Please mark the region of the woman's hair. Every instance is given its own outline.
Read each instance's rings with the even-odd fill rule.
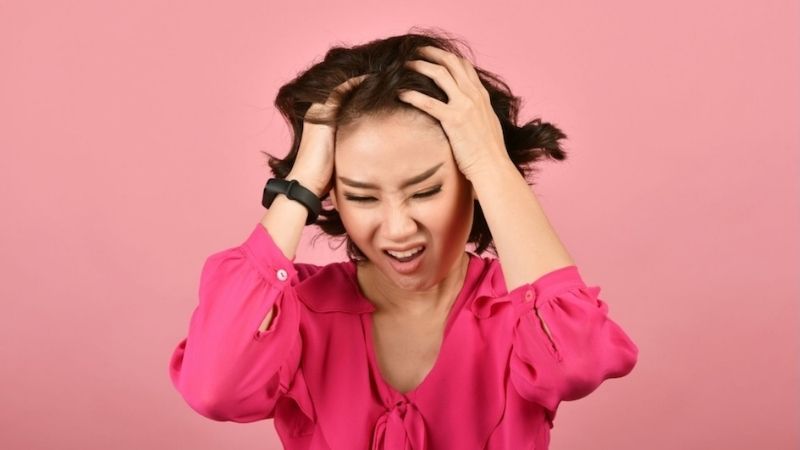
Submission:
[[[278,158],[267,152],[263,151],[276,178],[285,179],[293,167],[301,141],[304,119],[310,123],[329,125],[337,129],[363,116],[374,116],[409,111],[424,112],[396,98],[399,90],[412,89],[446,103],[447,95],[434,81],[425,75],[403,66],[404,62],[419,58],[415,53],[419,47],[434,46],[464,57],[458,45],[462,44],[472,54],[470,47],[443,31],[413,27],[411,33],[374,40],[365,44],[347,47],[335,46],[329,49],[321,62],[315,64],[281,87],[275,100],[275,105],[292,129],[293,137],[291,148],[285,158]],[[544,157],[559,160],[566,160],[566,154],[559,141],[567,137],[559,128],[538,118],[517,126],[517,117],[521,99],[512,94],[507,84],[497,75],[475,66],[481,82],[490,95],[490,102],[501,123],[505,145],[510,159],[527,181],[529,173],[535,173],[539,170],[531,164]],[[323,208],[315,225],[323,230],[314,239],[323,234],[338,237],[344,236],[347,243],[347,255],[350,260],[363,261],[366,257],[350,238],[337,211],[331,207],[329,193],[322,198]],[[348,79],[363,74],[371,74],[341,97],[338,108],[332,117],[304,117],[312,103],[324,103],[333,89]],[[481,254],[488,249],[492,254],[497,255],[490,230],[478,201],[476,199],[471,230],[467,242],[476,244],[475,253]]]

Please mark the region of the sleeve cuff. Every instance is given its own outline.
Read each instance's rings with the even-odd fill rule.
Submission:
[[[570,265],[555,270],[541,276],[530,285],[534,290],[534,294],[538,300],[548,299],[562,291],[566,290],[573,287],[587,287],[583,280],[576,265]]]
[[[534,307],[556,295],[569,289],[575,287],[587,287],[579,272],[577,265],[569,265],[549,272],[541,276],[532,282],[518,286],[509,294],[514,301],[527,303],[535,300]]]
[[[246,256],[255,266],[260,273],[269,281],[279,285],[284,284],[294,285],[299,281],[297,270],[294,264],[295,258],[288,259],[277,245],[265,227],[259,222],[255,226],[251,233],[241,246]]]

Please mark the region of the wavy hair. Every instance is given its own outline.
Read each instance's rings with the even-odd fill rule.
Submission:
[[[283,179],[289,174],[295,162],[301,141],[304,119],[310,123],[331,125],[336,129],[364,116],[375,116],[413,109],[417,112],[425,112],[396,98],[399,90],[412,89],[446,103],[447,95],[431,78],[403,66],[404,62],[418,58],[416,51],[419,47],[434,46],[455,54],[460,57],[465,57],[459,46],[463,45],[472,56],[472,50],[463,41],[437,29],[413,27],[410,33],[388,37],[353,46],[334,46],[329,49],[321,62],[316,63],[279,89],[274,104],[291,128],[293,138],[290,150],[283,159],[264,151],[274,176]],[[545,157],[557,160],[566,160],[566,154],[559,141],[567,137],[559,128],[538,118],[517,126],[521,98],[513,95],[507,84],[498,76],[473,64],[484,87],[488,91],[491,104],[501,124],[506,149],[511,160],[529,185],[535,184],[527,176],[539,170],[532,164]],[[323,208],[315,224],[323,230],[313,240],[324,234],[335,237],[343,237],[347,244],[347,256],[352,261],[365,261],[366,257],[350,238],[338,213],[332,206],[329,192],[322,198]],[[305,117],[307,111],[313,103],[324,103],[334,88],[348,79],[363,74],[372,74],[342,96],[333,117]],[[498,256],[491,233],[479,203],[475,200],[473,223],[467,242],[475,244],[475,254],[481,254],[488,250]]]

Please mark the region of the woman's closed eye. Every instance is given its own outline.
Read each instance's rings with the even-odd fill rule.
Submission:
[[[423,198],[432,196],[436,194],[441,191],[441,186],[437,186],[436,188],[420,193],[414,195],[413,197],[418,198]],[[344,195],[346,199],[357,202],[370,202],[376,200],[374,197],[364,197],[348,195]]]

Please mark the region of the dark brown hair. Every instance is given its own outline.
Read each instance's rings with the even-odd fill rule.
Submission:
[[[414,27],[410,33],[374,40],[361,45],[331,47],[322,60],[301,73],[294,79],[280,88],[274,103],[292,129],[293,139],[291,148],[286,157],[278,158],[264,151],[275,177],[283,179],[290,173],[298,153],[304,122],[328,124],[338,128],[363,116],[390,114],[409,110],[422,111],[398,99],[398,90],[412,89],[447,103],[447,95],[431,78],[403,66],[404,61],[419,59],[415,49],[424,46],[434,46],[464,57],[459,45],[463,45],[472,56],[471,48],[460,40],[438,29]],[[501,123],[506,148],[511,160],[530,185],[528,174],[539,171],[531,164],[544,157],[557,160],[566,160],[566,154],[559,141],[567,137],[558,127],[537,118],[522,125],[516,125],[521,99],[513,95],[508,86],[499,76],[475,66],[483,85],[490,95],[490,102]],[[329,193],[322,198],[323,208],[316,223],[323,231],[318,235],[343,236],[347,243],[347,255],[350,260],[362,261],[367,258],[349,237],[337,211],[331,207]],[[334,87],[348,79],[363,74],[372,74],[344,95],[334,116],[326,118],[308,118],[304,115],[313,103],[324,103]],[[480,254],[487,250],[497,256],[490,229],[476,199],[472,226],[467,242],[476,244],[475,253]]]

